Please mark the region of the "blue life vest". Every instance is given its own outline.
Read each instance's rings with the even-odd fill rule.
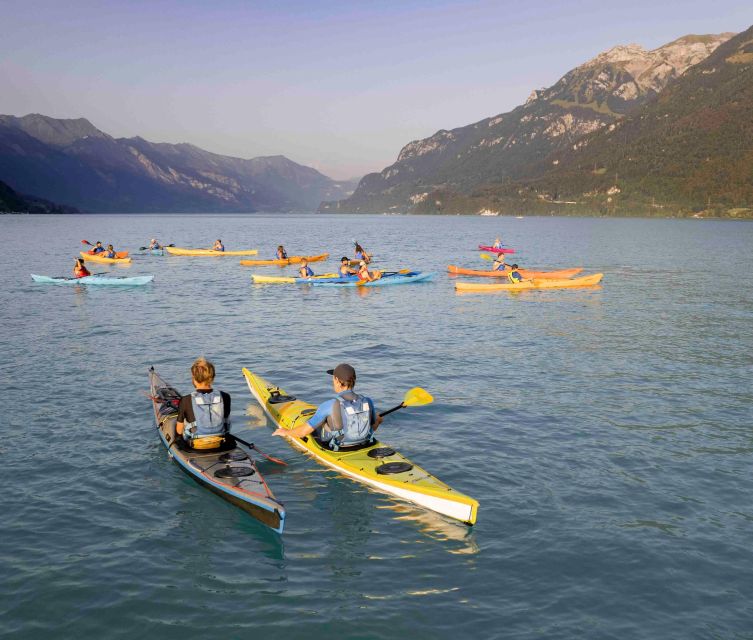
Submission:
[[[305,268],[305,276],[301,276],[304,277],[309,277],[314,276],[314,273],[312,269],[307,265]]]
[[[113,251],[109,251],[106,255],[105,257],[106,257],[109,259],[113,259],[117,258],[117,254]]]
[[[94,246],[96,247],[92,250],[94,255],[104,252],[106,250],[102,247],[98,247]]]
[[[195,391],[191,393],[191,401],[194,414],[195,422],[189,423],[184,431],[184,438],[189,441],[200,437],[223,435],[228,432],[228,424],[224,416],[224,403],[220,392],[214,390],[207,393]]]
[[[494,270],[493,268],[494,271],[505,270],[506,264],[503,262],[494,261],[496,262],[493,264]]]
[[[372,438],[371,419],[371,406],[366,397],[359,395],[352,391],[348,390],[337,396],[333,405],[331,414],[328,418],[323,434],[331,449],[337,450],[341,447],[348,447],[358,445],[367,442]]]
[[[365,260],[365,257],[363,253],[361,252],[357,252],[355,255],[355,259],[360,260]]]

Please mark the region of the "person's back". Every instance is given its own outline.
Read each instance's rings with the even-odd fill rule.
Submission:
[[[112,244],[108,245],[107,249],[104,254],[104,258],[105,257],[109,259],[113,259],[117,258],[117,254],[114,250],[114,248]]]
[[[74,278],[81,278],[86,277],[91,275],[91,274],[86,267],[83,258],[77,258],[74,267],[73,272]]]
[[[225,392],[212,389],[215,373],[215,369],[212,363],[203,358],[198,358],[191,367],[192,379],[195,391],[188,395],[182,397],[179,404],[176,431],[191,447],[199,449],[216,448],[222,444],[224,437],[228,432],[231,403],[230,395]]]
[[[277,249],[276,255],[277,259],[283,260],[288,258],[288,256],[285,250],[283,245],[279,245]]]
[[[299,269],[299,273],[300,277],[304,277],[305,278],[314,276],[314,271],[309,267],[308,263],[304,258]]]
[[[505,262],[504,254],[499,254],[497,258],[494,261],[492,265],[492,271],[504,271],[507,266]]]
[[[511,267],[510,273],[508,275],[508,279],[512,284],[518,283],[523,281],[523,277],[518,270],[518,265],[514,263]]]
[[[368,397],[357,394],[353,390],[356,380],[355,370],[350,365],[343,363],[326,372],[332,376],[335,397],[322,403],[311,418],[302,425],[291,430],[277,429],[272,435],[294,438],[304,437],[315,432],[315,437],[323,446],[327,446],[335,450],[358,446],[372,440],[373,434],[381,422],[381,417],[376,413],[372,400]]]

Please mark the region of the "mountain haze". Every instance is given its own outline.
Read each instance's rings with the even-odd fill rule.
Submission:
[[[31,113],[25,117],[0,116],[0,177],[19,191],[32,193],[57,201],[70,203],[83,210],[103,212],[199,212],[230,211],[234,212],[312,210],[324,199],[340,198],[349,194],[344,186],[312,168],[300,165],[282,156],[273,156],[244,159],[215,154],[189,144],[152,143],[141,138],[114,138],[96,128],[86,119],[64,120]]]
[[[550,88],[533,91],[526,103],[509,112],[449,131],[442,130],[428,138],[411,142],[401,150],[396,162],[382,171],[363,177],[352,197],[336,203],[324,202],[320,210],[338,210],[351,212],[416,211],[442,211],[444,201],[431,194],[470,194],[486,184],[527,177],[532,169],[553,152],[570,147],[583,137],[617,121],[626,114],[655,98],[670,83],[707,57],[734,34],[726,33],[716,35],[686,36],[651,51],[634,44],[614,47],[569,72]]]

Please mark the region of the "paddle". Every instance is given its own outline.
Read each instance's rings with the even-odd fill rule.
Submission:
[[[277,458],[268,455],[258,449],[254,443],[250,443],[244,440],[233,434],[231,434],[233,438],[250,449],[256,450],[260,454],[267,459],[272,462],[283,466],[287,466],[287,463]]]
[[[423,389],[418,387],[416,387],[407,391],[402,402],[398,405],[386,411],[379,414],[382,418],[391,413],[405,407],[416,406],[422,406],[433,402],[433,396]]]

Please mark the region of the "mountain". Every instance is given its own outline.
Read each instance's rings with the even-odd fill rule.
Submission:
[[[77,213],[76,208],[56,204],[33,196],[23,195],[18,193],[4,182],[0,181],[0,213]]]
[[[555,153],[537,168],[541,169],[534,178],[501,186],[490,186],[478,195],[479,203],[491,199],[515,201],[546,211],[627,215],[711,215],[733,217],[753,217],[753,30],[752,26],[720,46],[705,60],[690,69],[656,98],[605,130],[584,138],[573,147]]]
[[[550,88],[533,91],[526,103],[509,112],[452,130],[441,130],[429,138],[411,142],[402,149],[396,162],[381,172],[365,176],[352,196],[344,201],[323,203],[319,210],[337,210],[353,212],[414,211],[446,211],[432,193],[469,195],[484,185],[528,176],[531,168],[555,151],[570,147],[579,139],[617,121],[627,113],[659,95],[666,86],[709,55],[734,34],[726,33],[717,35],[685,36],[650,52],[635,44],[614,47],[569,72]]]
[[[71,203],[84,210],[102,212],[227,212],[314,210],[323,199],[341,198],[348,195],[347,186],[332,180],[312,168],[300,165],[282,156],[273,156],[244,159],[215,154],[189,144],[152,143],[141,138],[114,138],[96,128],[87,119],[61,120],[37,114],[22,117],[0,115],[0,179],[8,181],[21,191],[34,193],[53,200]]]

